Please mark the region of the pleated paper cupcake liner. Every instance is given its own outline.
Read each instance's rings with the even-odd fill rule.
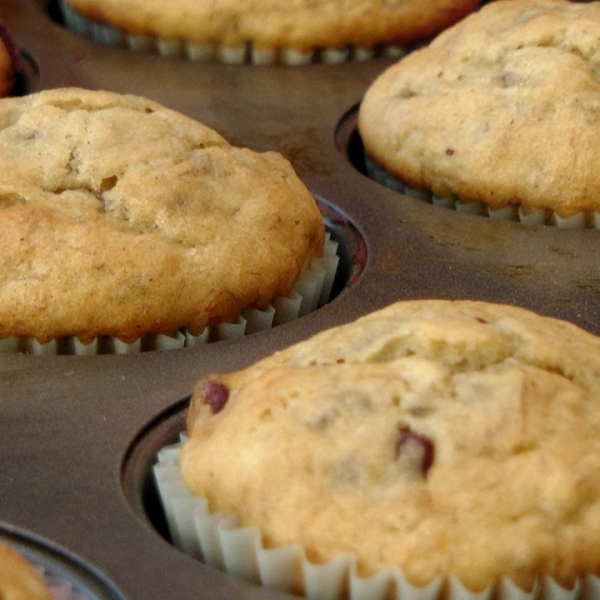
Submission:
[[[249,43],[236,46],[230,46],[223,44],[198,44],[183,40],[166,40],[150,35],[132,34],[89,19],[72,9],[65,0],[59,0],[65,24],[71,31],[101,44],[125,48],[135,52],[144,52],[155,53],[168,57],[177,57],[198,62],[214,62],[228,64],[241,64],[264,65],[282,64],[290,66],[297,66],[315,63],[337,64],[352,61],[364,61],[379,57],[399,58],[407,52],[408,48],[396,45],[377,45],[370,47],[348,46],[341,48],[318,48],[306,50],[299,50],[295,48],[262,48]]]
[[[600,212],[593,211],[578,213],[569,217],[562,217],[550,209],[541,209],[531,212],[526,212],[520,205],[514,204],[499,209],[495,209],[481,202],[464,202],[455,196],[439,197],[426,190],[417,190],[409,186],[385,170],[369,156],[365,154],[365,166],[369,177],[384,186],[413,198],[433,204],[440,207],[499,220],[519,222],[525,225],[534,226],[554,226],[566,229],[582,229],[587,228],[600,229]]]
[[[312,600],[594,600],[600,597],[600,578],[591,575],[580,578],[571,589],[564,588],[550,577],[541,577],[530,591],[522,590],[506,577],[494,582],[481,592],[471,592],[454,577],[438,577],[425,587],[416,587],[410,583],[399,568],[391,567],[380,571],[369,577],[359,576],[353,555],[343,554],[321,565],[310,562],[300,545],[290,545],[268,548],[263,544],[259,531],[252,527],[240,527],[237,515],[211,512],[205,498],[194,496],[185,486],[176,464],[181,442],[165,447],[159,452],[153,474],[168,525],[173,545],[185,553],[219,570],[256,584],[294,594],[300,594]]]
[[[49,590],[53,600],[94,600],[91,597],[76,590],[72,583],[55,575],[52,574],[42,567],[36,567],[36,569],[43,578]]]
[[[313,259],[309,268],[302,272],[288,296],[276,296],[267,307],[260,309],[249,308],[240,313],[233,322],[219,324],[205,328],[200,334],[194,335],[184,328],[169,336],[161,334],[146,336],[128,344],[113,336],[101,336],[84,345],[77,337],[70,336],[41,343],[34,337],[11,337],[0,340],[0,353],[26,353],[34,355],[62,355],[135,354],[148,351],[190,348],[217,341],[241,338],[246,335],[281,325],[306,315],[327,303],[330,298],[339,262],[338,243],[331,239],[327,231],[321,258]]]

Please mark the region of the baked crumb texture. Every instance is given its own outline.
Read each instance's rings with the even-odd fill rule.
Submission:
[[[368,89],[359,110],[359,130],[367,154],[385,173],[402,182],[400,190],[440,204],[459,205],[459,209],[487,213],[500,218],[519,219],[535,224],[549,223],[572,227],[598,227],[600,206],[600,180],[597,176],[596,159],[600,127],[600,6],[597,2],[577,3],[560,0],[510,0],[490,3],[446,31],[426,47],[410,54],[382,73]]]
[[[479,6],[478,0],[434,0],[427,2],[416,0],[303,0],[291,2],[276,0],[257,0],[242,2],[235,0],[178,0],[166,4],[158,0],[105,0],[101,2],[86,0],[61,0],[65,22],[72,30],[103,43],[128,47],[133,50],[152,51],[171,56],[184,56],[191,60],[239,63],[300,65],[315,62],[339,63],[349,60],[366,60],[379,55],[399,56],[412,46],[429,39]]]
[[[359,598],[405,597],[407,583],[420,589],[418,598],[444,598],[458,582],[480,597],[524,598],[541,592],[541,597],[575,598],[597,585],[600,556],[600,339],[568,323],[534,314],[520,308],[467,301],[429,300],[397,303],[344,326],[328,330],[236,373],[205,375],[195,388],[187,420],[187,438],[177,459],[172,459],[171,477],[184,479],[178,492],[204,497],[211,512],[236,515],[235,527],[256,527],[266,548],[299,545],[311,565],[333,562],[342,573],[354,563],[353,587],[365,584],[365,577],[380,586],[381,597],[372,591]],[[294,562],[288,581],[291,588],[306,594],[306,583],[297,581],[301,568]],[[389,586],[396,586],[398,596],[384,595]]]
[[[288,294],[301,274],[323,252],[324,226],[317,205],[286,159],[274,152],[258,153],[229,145],[219,134],[198,122],[147,99],[98,91],[69,88],[44,91],[21,98],[5,98],[0,103],[0,290],[0,338],[33,336],[41,343],[63,336],[76,336],[83,344],[98,336],[114,336],[127,343],[149,334],[172,335],[183,326],[194,336],[209,326],[231,322],[244,308],[264,308],[275,296]]]

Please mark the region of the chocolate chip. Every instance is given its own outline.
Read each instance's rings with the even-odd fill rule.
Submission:
[[[198,388],[203,396],[204,403],[210,407],[212,413],[215,414],[221,411],[227,402],[229,397],[229,389],[224,385],[216,380],[208,379],[204,379],[198,382]]]
[[[426,436],[412,431],[409,426],[402,426],[400,430],[396,443],[396,458],[404,461],[420,470],[424,476],[426,475],[434,460],[434,445]]]

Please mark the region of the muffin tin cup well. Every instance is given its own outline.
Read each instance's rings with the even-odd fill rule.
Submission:
[[[27,94],[33,93],[38,89],[40,77],[39,69],[36,61],[25,48],[20,48],[20,67],[16,75],[15,83],[10,96],[23,96]]]
[[[120,593],[102,574],[95,572],[93,567],[82,562],[76,557],[31,533],[0,523],[0,541],[20,554],[43,578],[54,600],[122,600]]]
[[[596,259],[600,246],[598,231],[524,226],[441,209],[380,186],[355,167],[348,157],[356,145],[352,115],[366,88],[394,59],[383,58],[337,65],[317,64],[300,67],[203,64],[104,46],[70,32],[49,15],[45,0],[4,0],[0,14],[40,69],[35,89],[77,86],[144,95],[206,123],[232,142],[258,150],[276,150],[288,157],[312,193],[332,208],[332,222],[359,232],[348,247],[348,284],[329,304],[299,320],[237,340],[218,342],[207,347],[121,356],[0,356],[0,453],[5,459],[0,477],[0,522],[52,542],[100,575],[123,600],[282,600],[291,596],[241,581],[199,563],[172,547],[131,498],[144,497],[143,470],[147,463],[138,441],[165,425],[167,437],[155,438],[159,445],[180,427],[187,399],[196,380],[206,373],[236,369],[327,327],[338,325],[396,300],[433,297],[468,298],[520,305],[544,314],[566,319],[600,335],[600,274]]]

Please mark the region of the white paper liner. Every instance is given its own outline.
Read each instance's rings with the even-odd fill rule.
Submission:
[[[227,64],[241,64],[266,65],[283,64],[289,66],[299,66],[314,63],[336,64],[353,61],[365,61],[381,56],[392,58],[399,58],[408,52],[408,47],[396,45],[378,45],[371,47],[348,46],[341,48],[319,48],[303,51],[292,48],[284,48],[278,49],[257,47],[250,43],[234,47],[220,44],[197,44],[182,40],[165,40],[149,35],[131,34],[101,23],[90,20],[72,9],[65,0],[59,0],[65,25],[72,31],[101,44],[126,48],[135,52],[157,53],[163,56],[184,58],[197,62],[215,62]]]
[[[425,587],[417,587],[409,583],[399,568],[389,567],[367,578],[358,575],[353,555],[343,554],[324,564],[311,564],[299,544],[268,548],[263,545],[259,531],[252,527],[239,527],[236,514],[210,513],[206,499],[194,496],[185,486],[177,465],[177,457],[183,441],[165,447],[158,453],[153,475],[169,528],[172,543],[183,552],[219,570],[263,586],[302,595],[312,600],[597,600],[600,596],[600,577],[588,575],[577,580],[572,589],[566,589],[549,577],[541,577],[530,591],[523,590],[506,577],[491,583],[483,592],[473,592],[467,589],[454,577],[438,577]]]
[[[78,592],[74,588],[71,582],[65,580],[48,573],[41,567],[39,571],[43,577],[50,591],[53,600],[91,600],[89,596]]]
[[[438,197],[426,190],[417,190],[407,185],[386,171],[368,155],[365,153],[365,166],[369,177],[382,185],[416,199],[431,203],[436,206],[455,210],[459,212],[484,216],[494,219],[508,221],[517,221],[530,226],[554,226],[565,229],[600,229],[600,213],[595,211],[579,213],[567,218],[561,216],[551,209],[542,209],[532,212],[525,212],[520,205],[511,205],[498,209],[493,209],[483,203],[477,202],[466,203],[455,197]]]
[[[238,339],[246,335],[283,324],[306,315],[327,303],[330,298],[339,262],[338,243],[331,239],[330,233],[326,232],[322,257],[313,259],[308,269],[302,272],[288,296],[275,298],[263,309],[245,309],[232,323],[222,323],[212,327],[208,327],[198,335],[193,335],[185,329],[176,332],[171,336],[160,334],[149,336],[127,343],[115,337],[108,336],[95,338],[85,345],[75,336],[52,340],[43,344],[33,337],[11,337],[0,340],[0,354],[24,352],[35,356],[62,355],[86,355],[109,354],[126,355],[155,350],[169,350],[194,347],[215,341]]]
[[[65,578],[52,573],[44,566],[36,563],[28,558],[24,556],[31,566],[42,578],[53,600],[93,600],[90,596],[77,591],[76,586]],[[20,550],[14,549],[18,552]]]

